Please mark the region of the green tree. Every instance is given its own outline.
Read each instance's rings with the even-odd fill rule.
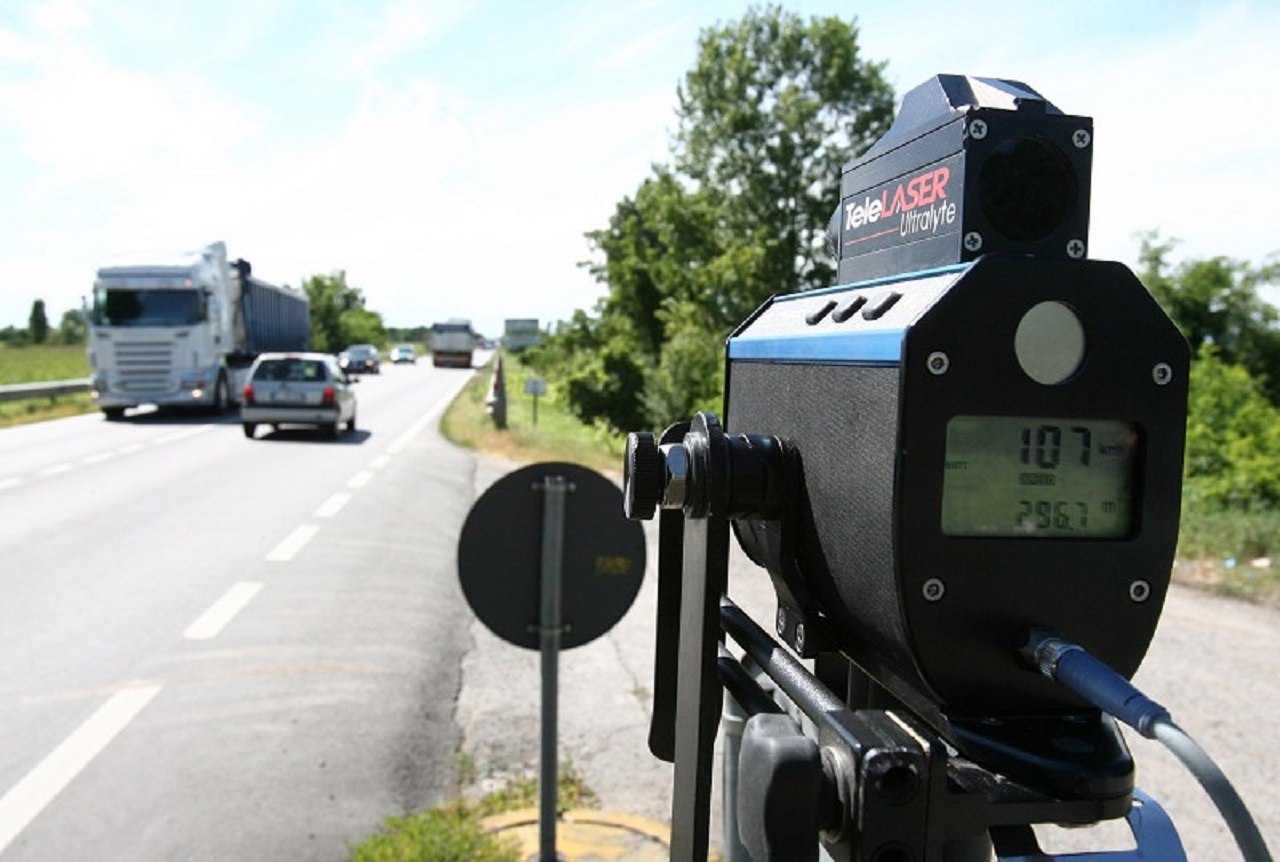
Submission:
[[[606,228],[586,234],[598,257],[585,265],[607,289],[592,319],[578,319],[563,335],[592,350],[606,343],[645,370],[643,388],[634,391],[620,379],[607,386],[601,383],[602,365],[573,349],[551,349],[539,355],[565,361],[569,374],[588,373],[596,383],[580,391],[614,393],[619,404],[592,403],[619,430],[618,418],[645,407],[648,425],[659,427],[682,417],[689,405],[715,405],[722,387],[722,346],[730,330],[770,295],[829,285],[835,273],[826,250],[825,229],[838,202],[841,166],[875,141],[892,123],[893,92],[881,75],[883,66],[860,59],[855,22],[832,17],[809,19],[769,7],[749,10],[741,20],[704,29],[699,39],[697,62],[678,88],[677,126],[670,165],[656,165],[634,195],[620,201]]]
[[[1260,381],[1243,366],[1226,361],[1216,345],[1206,342],[1201,344],[1191,369],[1188,411],[1184,497],[1191,503],[1210,510],[1227,508],[1251,510],[1280,504],[1280,410],[1267,398]]]
[[[1280,261],[1273,257],[1259,267],[1223,256],[1182,261],[1175,266],[1168,261],[1177,241],[1160,239],[1156,233],[1146,233],[1141,238],[1139,277],[1187,338],[1194,350],[1205,344],[1214,344],[1216,357],[1227,364],[1243,366],[1252,377],[1257,378],[1267,398],[1280,405],[1280,312],[1259,295],[1259,287],[1280,283]]]
[[[304,281],[302,287],[310,302],[311,344],[313,349],[322,352],[336,352],[353,343],[383,344],[387,337],[380,315],[365,308],[365,299],[361,290],[347,284],[345,271],[338,271],[327,276],[314,275]]]
[[[84,343],[88,334],[83,312],[75,309],[69,309],[63,313],[58,327],[59,339],[63,344],[71,345]]]
[[[675,168],[695,186],[713,191],[718,214],[729,234],[758,247],[752,282],[723,286],[738,295],[737,320],[769,295],[831,285],[835,272],[827,253],[825,229],[838,202],[842,166],[881,137],[893,120],[894,92],[881,75],[885,64],[866,62],[860,57],[857,23],[834,17],[804,19],[775,6],[749,10],[740,20],[706,29],[700,37],[697,62],[680,87],[675,153]]]
[[[45,309],[45,302],[41,299],[36,299],[33,304],[29,319],[29,330],[32,342],[36,344],[43,344],[47,340],[49,329],[49,324]]]

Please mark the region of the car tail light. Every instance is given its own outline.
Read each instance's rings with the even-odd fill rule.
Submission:
[[[327,406],[333,406],[336,402],[336,395],[333,387],[326,387],[323,392],[322,399],[322,405]]]
[[[243,391],[243,403],[248,404],[254,404],[254,393],[252,385],[245,385]]]

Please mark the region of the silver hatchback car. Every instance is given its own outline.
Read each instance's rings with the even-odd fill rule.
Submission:
[[[337,437],[339,426],[345,424],[346,431],[354,431],[356,426],[356,396],[350,385],[356,381],[346,375],[332,355],[318,353],[266,353],[258,357],[250,369],[243,392],[241,407],[241,422],[245,436],[253,440],[258,425],[265,424],[274,428],[284,425],[303,425],[318,426],[331,440]]]

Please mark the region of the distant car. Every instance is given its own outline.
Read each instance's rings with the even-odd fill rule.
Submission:
[[[254,439],[258,425],[265,424],[275,429],[285,425],[318,426],[331,440],[337,437],[340,425],[345,425],[346,431],[355,431],[357,403],[351,380],[332,355],[318,353],[269,353],[260,355],[250,369],[243,392],[241,408],[241,422],[245,436]]]
[[[380,374],[380,353],[374,346],[367,344],[357,344],[350,346],[339,355],[339,362],[342,368],[349,374],[360,374],[364,373],[375,374]]]
[[[397,364],[402,363],[416,363],[417,353],[415,347],[410,344],[397,344],[389,351],[389,357],[392,362]]]

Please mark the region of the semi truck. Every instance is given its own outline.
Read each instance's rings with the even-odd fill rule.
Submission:
[[[450,366],[468,368],[472,367],[475,335],[469,320],[453,318],[447,321],[433,324],[431,335],[431,348],[433,367]]]
[[[88,352],[92,373],[91,398],[110,421],[122,418],[127,408],[150,404],[165,408],[205,409],[220,413],[237,403],[249,365],[263,351],[305,351],[309,343],[309,301],[302,291],[270,284],[252,276],[251,264],[243,259],[228,260],[225,243],[218,241],[188,253],[124,255],[97,269],[92,304],[88,311]]]

